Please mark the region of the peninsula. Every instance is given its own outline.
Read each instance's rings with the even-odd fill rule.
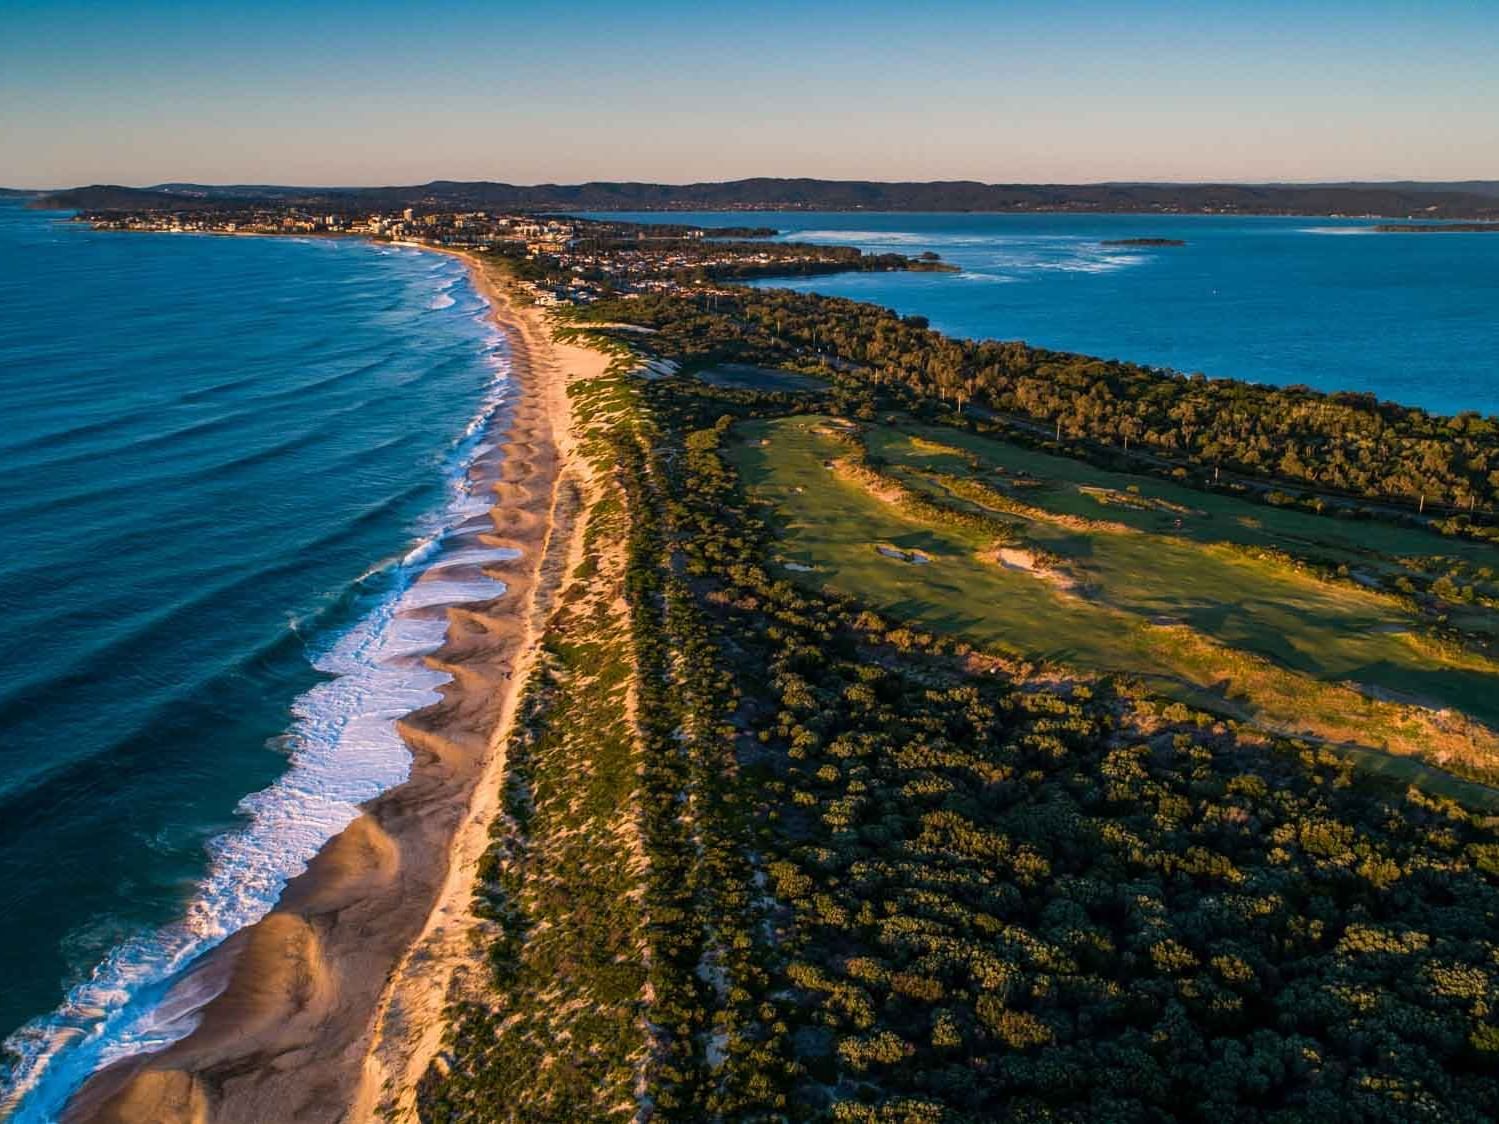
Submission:
[[[69,1119],[119,1122],[824,1119],[865,1123],[1037,1117],[1120,1119],[1301,1115],[1336,1104],[1397,1120],[1413,1096],[1453,1119],[1499,1110],[1489,996],[1499,945],[1484,919],[1499,909],[1499,652],[1499,429],[1480,417],[1441,418],[1360,396],[1213,380],[1010,342],[960,340],[870,304],[738,283],[806,270],[922,267],[921,259],[570,218],[431,210],[318,219],[298,204],[254,207],[257,228],[381,238],[465,256],[511,343],[520,389],[493,476],[492,543],[515,548],[500,599],[450,611],[444,702],[403,721],[414,771],[321,852],[269,916],[203,958],[167,1002],[200,1020],[180,1042],[98,1073],[74,1099]],[[87,215],[107,228],[241,232],[242,217],[200,210]]]
[[[788,4],[71,4],[42,0],[5,6],[0,247],[0,917],[0,1124],[1495,1124],[1499,1119],[1499,237],[1499,2]]]

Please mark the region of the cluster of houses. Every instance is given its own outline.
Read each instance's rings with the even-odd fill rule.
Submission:
[[[687,287],[700,294],[709,278],[730,267],[766,267],[783,258],[744,242],[717,242],[695,227],[673,226],[654,229],[631,223],[600,222],[524,214],[500,214],[483,211],[423,213],[414,208],[368,213],[315,213],[303,207],[238,207],[221,209],[88,213],[77,216],[101,229],[238,234],[364,236],[400,243],[503,252],[537,261],[543,268],[531,272],[543,278],[525,282],[541,304],[586,303],[608,292],[635,294],[677,291]]]
[[[523,247],[528,254],[565,252],[574,242],[574,225],[564,220],[540,218],[527,215],[492,215],[484,211],[420,213],[409,207],[396,211],[353,215],[336,213],[320,214],[299,208],[234,208],[221,211],[200,209],[166,212],[162,211],[86,213],[78,217],[100,229],[196,233],[357,235],[424,242],[478,249]]]
[[[337,215],[315,215],[280,211],[235,211],[230,215],[194,210],[181,212],[150,211],[137,213],[85,213],[78,216],[79,220],[89,222],[95,229],[164,232],[267,234],[310,233],[354,233],[349,220]]]

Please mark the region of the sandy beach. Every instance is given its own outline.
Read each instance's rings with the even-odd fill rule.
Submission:
[[[471,887],[500,791],[504,746],[520,690],[577,533],[576,514],[585,468],[574,455],[568,383],[603,373],[606,355],[553,341],[539,309],[518,305],[480,259],[461,254],[510,344],[515,391],[492,446],[468,471],[495,494],[487,525],[472,530],[476,544],[517,551],[514,560],[484,565],[485,572],[505,582],[505,593],[491,601],[450,608],[446,643],[428,660],[452,676],[440,702],[406,717],[400,727],[414,757],[409,780],[366,805],[360,818],[324,846],[305,872],[287,884],[274,911],[203,956],[162,1004],[177,1017],[198,1017],[197,1029],[159,1053],[134,1057],[99,1072],[74,1096],[64,1120],[168,1124],[193,1121],[304,1122],[414,1119],[414,1086],[439,1047],[450,980],[474,956],[469,941]]]

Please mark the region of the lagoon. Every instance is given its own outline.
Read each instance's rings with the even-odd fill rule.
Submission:
[[[1327,390],[1355,390],[1441,413],[1499,411],[1499,239],[1455,232],[1438,238],[1374,231],[1375,219],[1133,215],[738,212],[612,213],[601,217],[723,226],[751,223],[776,227],[784,239],[855,245],[867,251],[915,254],[930,250],[961,269],[955,273],[856,273],[763,283],[873,302],[909,315],[927,316],[934,327],[958,337],[1022,339],[1030,344],[1223,377]],[[1180,239],[1182,246],[1108,245],[1126,239]]]

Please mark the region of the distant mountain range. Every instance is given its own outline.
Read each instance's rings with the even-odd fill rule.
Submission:
[[[96,185],[49,193],[37,199],[36,206],[86,210],[191,210],[272,204],[344,210],[402,207],[533,211],[736,210],[1019,212],[1071,211],[1076,212],[1361,215],[1396,218],[1499,219],[1499,182],[1427,183],[1269,184],[1265,185],[1113,183],[1074,185],[988,184],[970,181],[894,182],[756,178],[726,182],[679,185],[600,181],[574,185],[549,184],[525,186],[493,182],[435,181],[424,185],[380,187],[306,187],[169,183],[148,188]]]
[[[1469,180],[1444,182],[1396,181],[1375,183],[1367,182],[1353,182],[1320,184],[1314,186],[1340,188],[1380,188],[1403,191],[1424,192],[1434,191],[1499,197],[1499,181],[1489,180]]]

